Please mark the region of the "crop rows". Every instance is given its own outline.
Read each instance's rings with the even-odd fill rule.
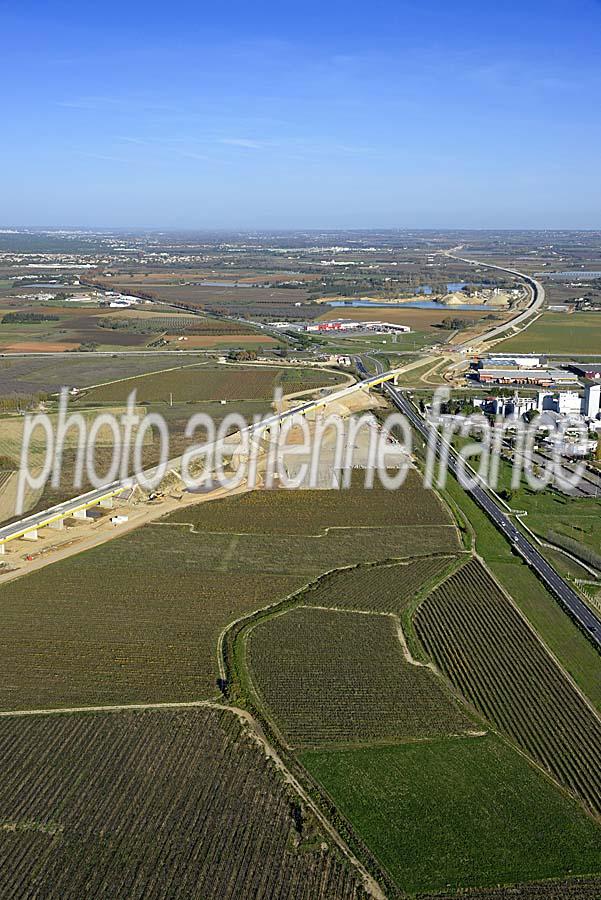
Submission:
[[[505,888],[475,889],[460,894],[462,900],[598,900],[601,895],[601,877],[581,879],[558,880],[535,883],[514,885]],[[420,894],[420,900],[458,900],[457,892],[440,894],[435,894]]]
[[[215,695],[217,674],[216,650],[219,633],[231,620],[283,597],[302,586],[307,578],[267,573],[207,571],[203,554],[195,555],[195,548],[202,548],[201,537],[182,535],[179,529],[144,528],[83,554],[76,555],[2,586],[2,629],[0,635],[0,709],[47,708],[124,703],[194,700]]]
[[[246,399],[271,399],[282,375],[276,367],[272,369],[255,367],[241,368],[232,366],[213,368],[201,365],[197,367],[192,366],[165,372],[123,380],[93,388],[85,396],[86,402],[114,402],[125,401],[131,392],[136,388],[138,402],[168,401],[172,394],[174,402],[211,401]],[[285,393],[334,383],[337,377],[329,373],[299,370],[299,377],[292,381],[282,383]]]
[[[424,488],[417,471],[410,469],[403,485],[396,491],[386,490],[380,483],[376,475],[373,488],[364,489],[365,474],[364,470],[354,470],[351,487],[331,490],[255,491],[239,497],[225,498],[218,503],[200,504],[192,509],[185,509],[172,515],[169,520],[191,522],[200,530],[217,532],[234,530],[238,532],[273,534],[316,534],[328,527],[358,527],[431,526],[448,527],[457,546],[454,526],[434,492]]]
[[[513,740],[560,783],[596,814],[601,814],[601,723],[584,699],[481,564],[474,559],[436,589],[417,611],[415,618],[416,631],[425,649],[450,680],[479,711]]]
[[[322,536],[272,534],[192,533],[184,526],[156,524],[145,526],[83,554],[76,555],[1,586],[2,628],[0,635],[0,709],[42,708],[110,703],[185,700],[214,695],[217,686],[216,646],[220,631],[239,616],[282,599],[331,569],[361,561],[426,554],[443,547],[453,553],[455,531],[448,527],[400,527],[336,530]],[[237,529],[234,505],[229,528]],[[281,492],[292,501],[295,492]]]
[[[404,659],[395,618],[385,615],[339,612],[303,607],[296,608],[260,623],[252,629],[247,641],[248,661],[253,683],[291,746],[311,746],[339,744],[365,744],[436,736],[468,730],[473,725],[429,668],[412,665]]]
[[[172,897],[224,900],[252,897],[258,900],[358,900],[365,896],[356,876],[331,848],[320,849],[322,837],[308,820],[268,758],[230,713],[199,709],[2,719],[0,723],[0,757],[3,761],[0,783],[0,895],[7,900],[44,897],[78,900],[83,897],[126,897],[130,900],[159,900]]]
[[[427,583],[440,576],[450,563],[452,558],[443,556],[435,556],[409,560],[392,564],[362,565],[334,572],[320,580],[313,589],[305,594],[302,601],[308,605],[335,608],[400,613],[408,601]]]

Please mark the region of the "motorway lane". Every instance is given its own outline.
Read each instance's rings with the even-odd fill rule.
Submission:
[[[481,487],[477,485],[471,488],[463,488],[487,514],[497,527],[511,542],[520,554],[558,598],[566,610],[585,630],[591,641],[601,650],[601,621],[526,537],[520,532],[495,500]],[[412,404],[405,396],[388,383],[384,387],[395,406],[405,415],[427,442],[429,438],[431,426],[419,416]],[[457,458],[455,452],[452,448],[449,454],[449,468],[454,475],[458,475]],[[439,436],[435,449],[438,456],[442,445]]]
[[[482,487],[476,485],[471,488],[463,488],[485,512],[498,528],[514,546],[524,559],[558,598],[570,615],[579,623],[595,646],[601,651],[601,621],[534,546],[516,527],[500,506]],[[385,383],[383,387],[398,410],[403,413],[428,444],[432,426],[420,416],[410,400],[390,383]],[[448,445],[449,452],[448,461],[449,468],[454,476],[458,475],[457,456],[456,451]],[[356,357],[355,361],[360,373],[364,376],[367,372],[360,358]],[[437,457],[442,449],[442,438],[437,434],[435,446]],[[374,360],[380,369],[379,361]]]

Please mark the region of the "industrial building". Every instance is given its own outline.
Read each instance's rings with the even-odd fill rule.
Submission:
[[[594,423],[600,414],[601,396],[601,385],[588,385],[582,397],[577,390],[549,391],[539,391],[536,396],[519,396],[517,389],[511,397],[506,396],[478,398],[473,400],[473,404],[489,415],[500,415],[506,418],[518,418],[522,417],[531,410],[535,409],[540,413],[552,413],[558,420],[562,418],[574,420],[585,419]]]
[[[479,368],[477,372],[478,380],[483,384],[512,385],[530,385],[540,387],[563,386],[571,386],[579,384],[573,374],[557,369],[533,368],[529,369],[506,367],[497,368]]]
[[[572,363],[567,366],[568,368],[579,377],[589,380],[601,380],[601,364],[581,363]]]
[[[314,323],[306,325],[306,331],[312,333],[341,333],[357,331],[365,331],[377,333],[410,333],[411,330],[409,326],[376,321],[366,321],[366,322],[341,319],[327,321]]]
[[[541,368],[545,362],[543,357],[531,354],[520,356],[501,354],[493,357],[484,358],[480,358],[478,362],[478,368],[488,368],[492,369],[499,368],[521,368],[528,369]]]
[[[523,417],[530,410],[538,408],[537,402],[537,398],[533,396],[525,397],[520,397],[516,391],[512,397],[488,397],[480,399],[473,399],[474,406],[478,407],[485,413],[489,415],[500,416],[510,419],[515,419]]]

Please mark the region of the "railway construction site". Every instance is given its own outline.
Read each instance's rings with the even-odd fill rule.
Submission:
[[[462,344],[472,340],[472,319],[451,338],[446,328],[420,337],[418,352],[376,342],[334,358],[311,345],[258,361],[240,347],[223,358],[167,351],[169,362],[122,356],[57,357],[52,364],[31,360],[29,378],[43,378],[47,393],[7,402],[0,444],[0,512],[18,496],[17,445],[30,415],[58,423],[61,385],[77,383],[67,411],[82,414],[88,436],[95,416],[122,415],[135,388],[134,413],[144,425],[139,479],[119,467],[97,487],[86,474],[77,491],[64,482],[34,486],[45,463],[44,442],[33,434],[22,514],[4,516],[0,536],[0,892],[9,899],[115,897],[163,900],[180,897],[238,900],[503,899],[594,900],[601,893],[601,681],[593,609],[578,586],[584,570],[591,593],[597,586],[595,556],[597,500],[520,486],[513,495],[478,481],[465,491],[459,479],[459,444],[446,449],[430,415],[435,387],[461,381]],[[398,252],[398,262],[451,270],[456,284],[471,271],[513,290],[521,267],[502,258],[480,265],[474,250]],[[257,311],[276,303],[309,320],[313,311],[305,287],[229,287],[215,289],[213,318],[219,317],[217,294]],[[178,303],[212,295],[211,285],[173,284],[175,276],[160,272],[132,279],[132,290],[149,289],[158,305],[163,281]],[[478,339],[502,340],[504,320],[479,318]],[[425,485],[431,456],[439,468],[448,449],[447,484]],[[63,475],[76,471],[78,450],[72,436],[64,446]],[[0,378],[14,384],[27,376],[26,363],[10,361]],[[110,444],[105,434],[91,463],[110,472]],[[513,314],[520,317],[540,295],[522,286]],[[560,556],[546,541],[549,521],[571,555]],[[145,315],[134,309],[123,321],[176,315],[166,309]],[[163,468],[161,418],[170,438]],[[386,258],[369,251],[368,266],[387,265]],[[180,280],[206,279],[185,267]],[[429,346],[443,331],[449,346]],[[231,322],[221,338],[244,328]],[[344,297],[353,296],[347,272]]]
[[[98,544],[180,508],[217,499],[254,488],[242,476],[234,486],[203,484],[196,488],[188,487],[182,476],[182,458],[167,461],[164,472],[152,487],[143,487],[136,478],[127,478],[79,496],[71,500],[0,527],[0,553],[3,557],[0,572],[4,581]],[[299,403],[297,392],[283,402],[282,410],[247,428],[252,438],[243,458],[239,448],[242,441],[242,433],[228,434],[229,456],[224,454],[226,463],[237,468],[248,464],[249,452],[253,453],[259,487],[268,464],[270,432],[287,420],[302,416],[307,422],[310,435],[321,427],[324,417],[331,415],[346,419],[382,405],[382,401],[369,393],[369,389],[397,376],[395,370]],[[317,479],[321,487],[331,487],[335,472],[336,432],[328,429],[320,436]],[[347,468],[365,468],[378,424],[375,418],[357,430]],[[311,452],[307,450],[306,458],[294,451],[294,459],[287,459],[287,471],[291,476],[310,461]],[[298,426],[293,426],[287,438],[288,447],[293,447],[304,440]],[[205,460],[196,466],[196,478],[205,479],[211,474],[207,469]],[[154,471],[144,473],[144,481],[153,479]]]

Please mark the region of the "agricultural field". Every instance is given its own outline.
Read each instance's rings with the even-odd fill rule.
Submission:
[[[198,708],[43,716],[0,720],[0,755],[4,763],[0,783],[0,894],[6,898],[49,896],[78,900],[84,896],[163,900],[176,896],[220,900],[254,897],[258,900],[363,900],[365,894],[356,872],[323,835],[262,749],[232,712]]]
[[[93,357],[86,354],[73,354],[73,356],[57,358],[0,358],[0,396],[7,396],[13,394],[33,394],[41,392],[58,392],[62,386],[81,388],[88,387],[112,380],[181,367],[201,362],[201,356],[186,355],[185,359],[167,358],[163,355],[151,356],[122,355],[107,357]]]
[[[559,791],[547,778],[498,736],[490,733],[479,737],[455,737],[383,747],[307,751],[300,753],[300,761],[321,785],[398,885],[407,892],[435,892],[462,888],[518,884],[539,879],[558,879],[601,872],[601,829],[576,803]],[[528,889],[523,893],[512,890],[498,896],[548,899],[555,895]],[[596,893],[582,894],[568,890],[556,898],[596,897]]]
[[[413,332],[427,334],[430,340],[443,340],[451,333],[443,327],[443,320],[455,317],[463,319],[475,325],[479,323],[490,327],[491,320],[486,318],[492,315],[499,316],[503,319],[504,315],[500,312],[480,310],[458,310],[450,306],[442,306],[438,309],[422,309],[401,304],[391,305],[384,307],[331,307],[320,305],[322,312],[319,316],[319,321],[327,321],[335,319],[348,319],[356,321],[382,321],[409,326]]]
[[[20,463],[25,422],[23,416],[0,416],[0,455],[4,468],[9,467],[9,461],[13,461],[10,468],[18,470]],[[34,431],[29,446],[28,458],[31,466],[43,466],[46,454],[46,441],[45,432],[41,429]],[[126,412],[126,407],[113,406],[101,409],[86,409],[81,411],[86,427],[89,428],[100,412],[111,414],[118,418]],[[115,438],[112,429],[107,425],[101,425],[96,431],[96,445],[100,448],[113,446]],[[79,440],[79,430],[75,427],[67,430],[64,437],[64,447],[70,449],[77,448]],[[141,423],[146,415],[146,408],[137,406],[133,408]],[[49,413],[49,420],[55,434],[57,430],[58,414]],[[143,442],[148,445],[152,442],[152,435],[149,429],[143,434]],[[132,435],[136,434],[137,428],[133,428]]]
[[[52,305],[51,301],[41,303],[16,293],[12,298],[0,298],[0,352],[42,352],[78,350],[82,344],[85,349],[142,349],[148,347],[155,349],[188,349],[192,347],[243,347],[247,345],[274,347],[280,345],[281,341],[255,328],[223,319],[179,314],[167,307],[151,310],[144,304],[125,310],[99,306],[97,302],[85,304],[62,302]],[[160,344],[156,344],[157,338],[163,338]]]
[[[49,708],[123,703],[188,701],[217,694],[217,637],[228,622],[278,599],[303,586],[307,579],[303,574],[289,575],[279,570],[270,572],[226,571],[228,542],[211,556],[198,536],[185,537],[176,529],[147,526],[97,548],[69,558],[0,587],[4,622],[0,638],[1,658],[0,709]]]
[[[333,529],[322,535],[236,533],[199,531],[190,535],[194,552],[208,567],[231,572],[259,572],[305,576],[307,581],[313,580],[324,573],[340,567],[372,562],[381,559],[399,559],[442,552],[453,553],[458,549],[455,531],[447,526],[430,526],[419,528],[412,526],[392,526],[385,528],[374,528],[359,526]],[[231,527],[237,528],[234,521]]]
[[[474,724],[428,667],[410,663],[404,657],[397,618],[391,615],[333,611],[300,606],[264,620],[253,627],[246,639],[246,659],[251,681],[265,707],[290,746],[351,745],[390,743],[396,740],[419,739],[474,730]]]
[[[494,348],[500,352],[535,352],[549,354],[599,354],[601,346],[601,313],[591,312],[577,312],[572,314],[545,312],[539,319],[522,332],[499,343]]]
[[[149,336],[125,331],[115,331],[103,328],[99,323],[106,311],[96,307],[74,307],[24,304],[20,303],[15,309],[0,310],[0,352],[50,352],[76,350],[82,345],[96,345],[101,349],[143,349],[149,341]],[[5,316],[18,312],[43,317],[41,321],[21,322],[8,321]]]
[[[395,526],[433,527],[447,528],[455,535],[456,530],[448,513],[434,492],[423,487],[419,474],[413,469],[409,469],[404,484],[396,491],[387,491],[375,477],[373,489],[363,490],[365,471],[355,471],[351,487],[339,490],[255,491],[236,498],[227,498],[215,504],[204,504],[172,515],[171,521],[191,522],[197,530],[216,532],[234,530],[239,533],[286,534],[320,534],[327,528],[370,527],[385,528]],[[447,541],[441,551],[450,548]]]
[[[356,563],[457,551],[456,529],[448,525],[394,525],[394,519],[384,527],[370,528],[370,507],[356,497],[352,515],[343,516],[348,501],[340,492],[316,491],[309,505],[315,519],[305,518],[307,530],[318,532],[331,521],[344,522],[347,527],[317,536],[298,532],[260,533],[258,521],[248,534],[239,533],[236,502],[242,506],[244,495],[228,501],[229,521],[216,534],[203,527],[195,534],[185,522],[196,515],[200,506],[221,506],[225,501],[200,504],[155,524],[148,525],[87,552],[76,555],[0,587],[4,615],[0,644],[0,708],[47,708],[109,703],[187,700],[213,696],[217,689],[217,642],[220,632],[234,619],[287,597],[329,570]],[[300,506],[296,492],[284,491],[278,508],[284,522],[295,520]]]
[[[476,889],[464,891],[459,895],[455,892],[450,893],[420,894],[420,900],[457,900],[461,897],[465,900],[597,900],[601,893],[601,877],[585,877],[566,880],[553,879],[532,883],[525,883],[504,888]]]
[[[251,283],[239,283],[224,279],[213,279],[206,277],[183,284],[181,277],[173,280],[177,283],[166,283],[164,278],[154,279],[152,275],[141,279],[135,274],[130,278],[113,279],[103,283],[105,287],[146,298],[150,298],[190,309],[200,309],[210,313],[233,315],[261,321],[280,320],[295,320],[313,318],[319,311],[319,307],[310,301],[308,292],[302,287],[288,287],[255,286]]]
[[[340,569],[325,576],[303,594],[302,601],[304,605],[349,610],[400,614],[415,595],[427,586],[440,579],[444,572],[452,566],[456,558],[447,556],[431,556],[395,563],[382,563],[355,566],[347,569]]]
[[[601,713],[601,679],[599,675],[599,655],[588,639],[564,612],[554,596],[545,587],[523,560],[513,552],[511,547],[485,514],[464,491],[453,478],[448,478],[444,494],[447,502],[454,507],[461,525],[463,540],[474,546],[477,551],[484,559],[497,580],[512,597],[519,608],[566,670],[597,709]]]
[[[222,365],[218,367],[186,367],[154,375],[145,375],[102,385],[86,392],[82,399],[87,403],[124,401],[135,388],[139,402],[168,401],[179,402],[235,400],[240,399],[272,399],[276,388],[280,386],[285,394],[305,390],[337,385],[345,381],[344,375],[326,371],[305,368],[243,367]]]
[[[561,785],[597,816],[601,814],[601,720],[525,622],[512,603],[478,561],[472,560],[438,587],[419,607],[414,618],[416,633],[425,650],[454,686],[476,710],[503,732]]]

